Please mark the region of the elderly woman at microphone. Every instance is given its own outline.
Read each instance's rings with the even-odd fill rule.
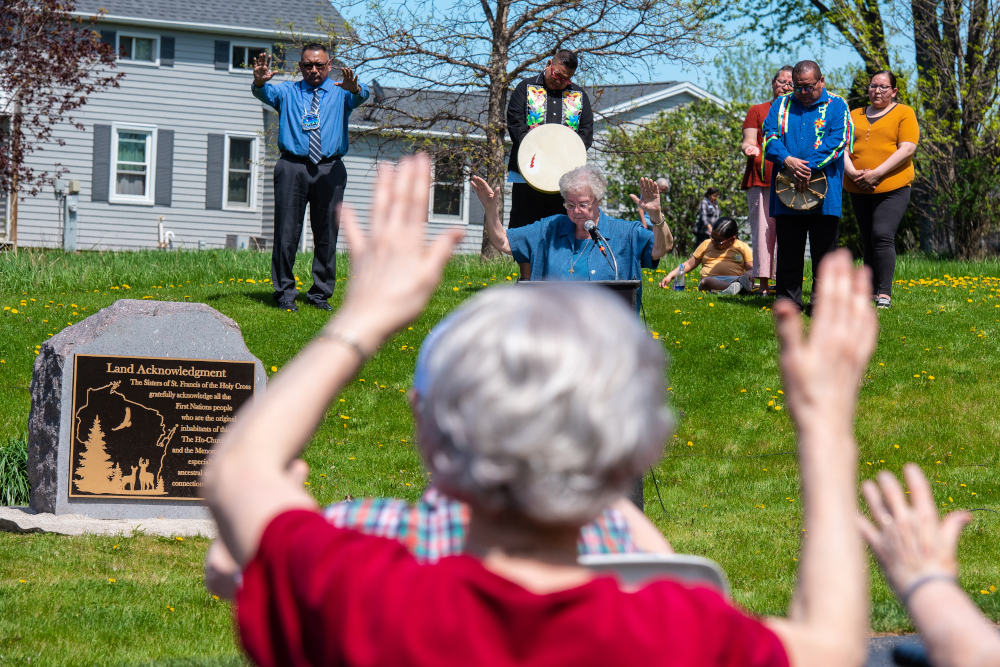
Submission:
[[[472,185],[485,209],[485,229],[491,245],[501,252],[512,255],[518,263],[530,263],[530,273],[522,278],[540,280],[640,280],[642,268],[656,268],[659,259],[673,248],[673,237],[665,224],[660,206],[659,189],[653,180],[646,178],[640,180],[640,197],[630,195],[639,208],[650,219],[651,229],[645,229],[639,221],[625,221],[610,216],[601,208],[607,187],[607,179],[597,166],[587,165],[565,173],[558,183],[567,213],[544,218],[531,225],[512,230],[505,230],[500,218],[498,205],[504,190],[491,188],[481,177],[473,176]],[[594,226],[594,232],[588,231],[588,222]],[[606,256],[601,246],[611,251]],[[616,277],[615,258],[618,269]]]

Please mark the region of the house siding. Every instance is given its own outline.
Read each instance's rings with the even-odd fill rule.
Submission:
[[[210,247],[223,247],[227,233],[260,235],[263,193],[261,173],[258,178],[256,207],[245,210],[206,210],[207,135],[229,132],[260,133],[263,128],[261,104],[249,94],[252,75],[215,70],[215,37],[181,32],[154,31],[175,39],[174,67],[153,67],[124,63],[118,66],[126,73],[120,88],[94,93],[74,117],[85,127],[80,131],[68,123],[57,126],[52,139],[65,141],[65,146],[49,145],[29,158],[32,168],[51,171],[56,161],[69,171],[64,177],[81,180],[78,241],[79,249],[137,249],[157,246],[157,218],[164,216],[164,227],[173,231],[175,246],[197,248],[200,240]],[[174,132],[170,205],[139,205],[93,201],[94,126],[115,123],[136,123]],[[58,225],[58,201],[44,194],[23,200],[19,208],[18,242],[32,246],[61,246],[61,231]],[[108,24],[106,28],[127,35],[132,29]],[[112,155],[111,184],[115,181]],[[136,34],[154,32],[135,29]]]
[[[273,240],[274,201],[273,168],[278,153],[273,139],[276,116],[250,94],[251,73],[230,73],[221,63],[217,42],[241,43],[238,37],[179,31],[134,29],[109,22],[101,28],[119,34],[156,34],[173,40],[173,64],[153,67],[122,62],[119,66],[126,74],[119,88],[95,93],[73,117],[84,126],[80,131],[67,122],[55,128],[53,142],[29,157],[30,166],[39,171],[52,171],[56,162],[68,170],[64,177],[81,181],[78,218],[78,249],[154,249],[158,241],[158,220],[162,215],[164,228],[174,233],[174,248],[224,248],[227,235],[251,235]],[[158,204],[144,205],[107,202],[107,193],[93,193],[95,158],[95,126],[109,126],[115,122],[156,126],[158,131],[173,133],[170,192],[164,191],[161,179],[153,187]],[[258,135],[256,205],[250,209],[220,209],[208,186],[222,180],[222,174],[209,175],[209,136],[229,133]],[[351,148],[343,160],[349,176],[344,201],[355,209],[363,230],[368,226],[377,162],[397,160],[400,152],[380,150],[368,139],[352,135]],[[25,246],[61,247],[58,205],[50,191],[24,200],[19,207],[18,241]],[[470,187],[467,222],[430,221],[430,238],[457,226],[466,232],[458,252],[479,253],[483,236],[483,211]],[[626,113],[617,119],[640,124],[661,112],[697,99],[685,92]],[[114,156],[106,155],[111,162],[110,174],[96,180],[114,186]],[[150,166],[150,173],[165,173],[160,155]],[[505,186],[505,225],[510,206],[510,185]],[[307,250],[313,246],[307,216],[305,222]],[[246,44],[262,44],[260,37],[246,38]],[[592,158],[602,164],[605,157],[591,150]],[[346,240],[341,234],[337,249],[346,250]]]

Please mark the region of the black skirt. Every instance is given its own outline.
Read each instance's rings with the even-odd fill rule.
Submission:
[[[565,213],[564,201],[561,193],[544,193],[524,183],[512,183],[511,206],[508,229],[514,229],[526,226],[544,218]]]

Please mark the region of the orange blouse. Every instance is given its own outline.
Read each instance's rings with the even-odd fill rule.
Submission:
[[[851,115],[855,130],[854,144],[850,156],[855,168],[859,170],[876,168],[885,162],[898,148],[901,142],[919,143],[919,129],[915,113],[911,107],[898,103],[892,110],[869,123],[865,113],[867,106],[852,110]],[[884,193],[910,185],[914,178],[914,167],[911,157],[888,173],[875,189],[874,193]],[[860,188],[846,175],[843,181],[844,189],[853,193],[868,193]]]

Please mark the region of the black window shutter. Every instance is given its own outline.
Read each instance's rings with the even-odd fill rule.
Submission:
[[[155,189],[154,204],[162,206],[171,206],[172,198],[172,178],[174,135],[174,131],[159,129],[157,135],[157,146],[155,172]]]
[[[219,134],[207,134],[207,163],[206,186],[206,209],[221,210],[223,199],[224,165],[225,135]]]
[[[91,201],[109,201],[111,149],[111,133],[112,127],[108,125],[94,125],[91,191]]]
[[[174,65],[175,49],[175,37],[160,36],[160,66],[173,67]]]
[[[215,70],[228,70],[230,65],[230,42],[217,40],[215,42]]]

